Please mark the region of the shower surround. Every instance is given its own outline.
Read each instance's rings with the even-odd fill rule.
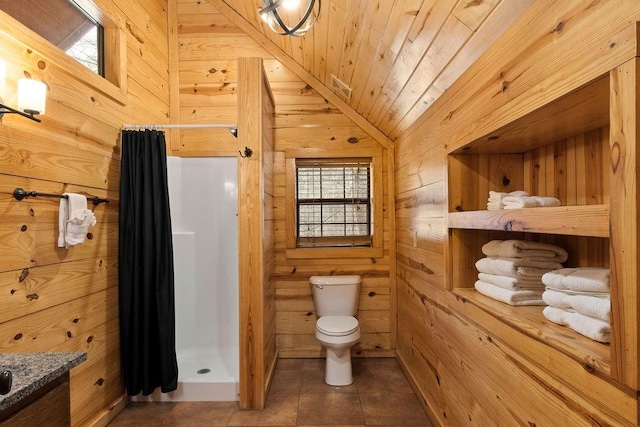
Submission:
[[[176,346],[179,374],[177,391],[164,394],[157,390],[149,396],[135,396],[135,401],[235,401],[238,397],[239,367],[238,273],[237,236],[237,158],[188,158],[168,157],[168,175],[174,254],[176,321]]]

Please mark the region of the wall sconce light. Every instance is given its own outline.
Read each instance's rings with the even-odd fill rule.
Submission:
[[[303,36],[314,24],[317,20],[321,9],[321,0],[263,0],[264,4],[263,8],[259,10],[260,17],[267,23],[271,30],[281,35],[287,35],[297,37]]]
[[[41,115],[45,113],[46,95],[47,88],[45,83],[36,80],[28,79],[20,79],[18,82],[18,108],[16,109],[3,104],[2,96],[5,92],[6,70],[6,63],[0,59],[0,120],[6,114],[17,114],[38,122],[42,121],[34,115]]]
[[[34,115],[45,114],[46,94],[46,85],[42,82],[30,79],[20,79],[18,82],[18,110],[3,104],[4,102],[0,96],[0,120],[6,114],[18,114],[25,117],[38,122],[42,121]]]

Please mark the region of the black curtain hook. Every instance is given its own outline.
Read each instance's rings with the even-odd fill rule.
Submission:
[[[245,146],[244,152],[244,156],[243,153],[239,151],[240,157],[245,158],[249,158],[252,156],[253,152],[250,148],[246,147]]]

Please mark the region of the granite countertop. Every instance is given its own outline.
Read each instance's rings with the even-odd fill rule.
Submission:
[[[12,384],[11,391],[5,395],[0,395],[0,412],[29,395],[43,386],[63,375],[71,369],[86,360],[87,356],[85,352],[46,352],[44,353],[0,353],[0,371],[7,369],[12,372]]]

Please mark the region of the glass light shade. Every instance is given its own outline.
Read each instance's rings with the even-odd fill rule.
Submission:
[[[45,83],[36,80],[28,79],[20,79],[18,82],[18,109],[27,112],[35,112],[41,115],[45,113],[46,93],[47,88]]]
[[[4,60],[0,59],[0,98],[1,98],[5,96],[6,86],[6,63]]]
[[[264,22],[269,26],[271,30],[279,34],[299,37],[304,35],[314,24],[317,20],[321,9],[321,0],[263,0],[264,6],[259,13]]]

